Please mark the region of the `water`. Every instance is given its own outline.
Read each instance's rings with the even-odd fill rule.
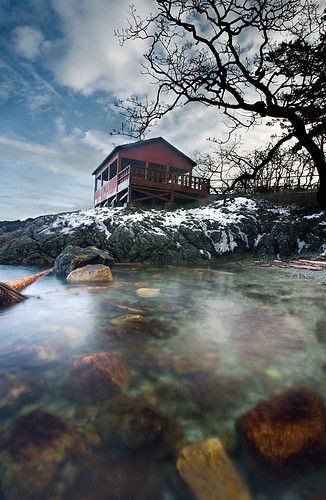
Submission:
[[[174,268],[114,268],[114,283],[98,287],[68,284],[50,273],[24,290],[30,299],[0,312],[0,423],[1,439],[0,460],[2,488],[0,498],[7,500],[39,499],[46,500],[109,500],[113,499],[146,500],[187,500],[192,498],[190,491],[180,478],[175,467],[177,450],[183,445],[214,436],[219,437],[233,462],[244,477],[255,500],[311,500],[326,491],[325,463],[313,463],[296,473],[273,472],[243,452],[235,427],[237,419],[259,402],[288,389],[303,388],[316,391],[326,403],[325,361],[326,347],[325,286],[273,269],[233,265],[222,267],[216,272]],[[120,382],[108,389],[101,374],[86,374],[90,354],[112,352],[122,364],[114,375]],[[41,271],[34,268],[0,266],[1,281],[6,281]],[[51,421],[51,414],[61,418],[69,430],[62,441],[52,441],[51,428],[62,425]],[[42,450],[42,425],[50,442],[49,448]],[[45,416],[43,422],[23,419],[29,414]],[[31,442],[25,443],[26,431]]]

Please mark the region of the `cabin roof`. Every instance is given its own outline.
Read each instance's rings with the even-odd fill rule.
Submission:
[[[119,151],[124,150],[131,149],[142,146],[149,143],[160,142],[165,144],[171,149],[178,155],[181,156],[189,162],[193,167],[198,164],[190,158],[172,145],[167,141],[161,137],[157,137],[151,139],[139,141],[132,143],[116,146],[111,152],[100,164],[94,171],[91,175],[95,175],[109,160],[112,157]]]

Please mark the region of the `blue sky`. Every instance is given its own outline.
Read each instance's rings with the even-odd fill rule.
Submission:
[[[93,171],[115,145],[128,142],[126,138],[111,136],[110,132],[121,124],[121,118],[113,102],[136,93],[143,94],[150,88],[146,77],[141,74],[141,60],[146,48],[143,41],[129,43],[121,48],[113,30],[126,27],[130,0],[12,0],[0,0],[0,177],[1,181],[0,220],[23,219],[40,215],[88,208],[93,205]],[[171,113],[155,127],[147,137],[162,136],[190,157],[196,149],[207,150],[207,137],[221,135],[222,127],[216,111],[195,104]],[[146,14],[156,9],[154,0],[132,0],[139,14]]]

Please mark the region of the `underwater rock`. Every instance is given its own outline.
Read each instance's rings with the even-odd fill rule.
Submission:
[[[67,277],[67,281],[72,282],[82,282],[113,281],[113,277],[111,272],[110,267],[102,265],[89,265],[77,268],[70,273]]]
[[[25,368],[36,368],[42,366],[49,365],[58,361],[59,357],[59,353],[55,348],[48,346],[34,345],[14,344],[2,350],[0,354],[0,366],[6,367],[7,366],[19,366]]]
[[[251,500],[251,495],[247,486],[244,480],[231,461],[225,452],[221,442],[216,438],[210,438],[187,446],[180,450],[177,460],[177,468],[181,476],[195,494],[197,500]]]
[[[142,287],[144,288],[138,288],[136,291],[136,293],[139,297],[144,298],[155,298],[159,296],[160,294],[160,289],[158,288],[146,288]]]
[[[5,437],[3,446],[0,455],[2,473],[1,478],[6,500],[31,500],[35,498],[43,498],[42,493],[52,482],[58,469],[69,456],[83,451],[82,445],[76,433],[59,417],[50,413],[30,413],[20,417],[15,421]]]
[[[193,393],[197,403],[199,404],[201,408],[212,411],[217,415],[221,417],[225,417],[231,409],[237,408],[246,400],[248,388],[250,385],[248,383],[248,378],[238,375],[200,374],[195,374],[195,376],[189,386]]]
[[[61,500],[116,500],[120,499],[137,500],[152,500],[162,498],[162,491],[164,487],[164,483],[171,482],[171,477],[164,478],[164,474],[162,474],[162,465],[153,462],[150,458],[137,453],[137,457],[125,457],[120,463],[109,457],[107,453],[97,453],[89,455],[89,459],[76,475],[75,482],[71,487],[68,487]],[[173,477],[172,482],[177,478]]]
[[[237,428],[252,448],[266,461],[273,466],[280,466],[284,464],[307,456],[317,456],[326,451],[326,410],[320,397],[316,394],[308,392],[294,390],[290,390],[284,393],[275,396],[259,404],[238,419]]]
[[[0,416],[2,417],[6,415],[12,414],[24,404],[30,403],[40,396],[40,392],[43,388],[43,381],[33,376],[28,373],[17,368],[11,368],[8,370],[0,370]]]
[[[64,390],[69,392],[78,399],[87,400],[104,400],[115,396],[126,391],[129,383],[130,373],[127,365],[122,355],[115,353],[103,352],[93,354],[76,356],[70,361],[63,385]]]
[[[93,265],[97,264],[112,267],[115,261],[108,251],[99,249],[94,246],[90,246],[85,248],[70,245],[64,248],[64,249],[56,259],[54,265],[54,272],[58,275],[66,277],[75,269],[89,265]]]
[[[319,320],[316,324],[315,331],[316,337],[319,342],[323,344],[326,344],[326,320],[322,319],[324,320]]]
[[[157,452],[163,455],[175,452],[181,439],[183,442],[183,432],[177,422],[173,419],[159,410],[155,408],[142,398],[134,398],[123,396],[111,401],[100,413],[97,419],[96,423],[99,433],[106,444],[110,446],[119,446],[132,450],[138,450],[145,449],[149,447],[157,447]]]
[[[146,323],[147,321],[145,317],[139,314],[135,314],[127,313],[123,315],[121,315],[116,317],[111,320],[111,324],[116,325],[122,325],[126,323]]]
[[[206,372],[214,369],[217,365],[219,359],[218,355],[212,353],[202,354],[196,353],[198,354],[192,354],[185,356],[180,357],[173,360],[173,369],[178,375],[191,374],[202,372]]]

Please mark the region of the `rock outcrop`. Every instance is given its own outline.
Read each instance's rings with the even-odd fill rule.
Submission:
[[[56,259],[54,265],[54,272],[58,275],[66,277],[73,271],[78,268],[87,266],[88,265],[104,265],[109,267],[114,264],[114,259],[108,252],[97,248],[93,246],[83,248],[78,246],[72,246],[68,245],[60,254]]]
[[[102,264],[111,266],[110,258],[117,262],[149,262],[153,264],[196,265],[210,265],[225,260],[237,260],[245,258],[283,258],[308,255],[320,255],[326,248],[326,225],[324,212],[305,215],[292,207],[292,211],[262,201],[258,202],[246,197],[238,197],[225,202],[219,201],[205,207],[186,210],[179,209],[174,211],[107,208],[46,216],[30,219],[24,221],[0,222],[0,264],[52,265],[59,255],[64,251],[60,258],[62,264],[56,263],[56,268],[67,274],[74,268],[89,264]],[[85,256],[87,247],[96,247],[97,259]],[[81,247],[73,258],[68,255],[72,252],[65,247]],[[82,259],[78,262],[78,255],[83,255]],[[106,257],[101,256],[102,251]]]

